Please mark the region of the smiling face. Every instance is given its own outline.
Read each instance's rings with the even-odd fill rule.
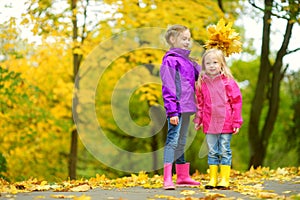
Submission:
[[[222,65],[222,64],[218,58],[218,57],[211,53],[211,54],[206,55],[204,63],[205,69],[206,74],[211,77],[215,77],[217,75],[221,73]]]
[[[187,29],[180,33],[179,34],[177,37],[173,36],[170,38],[170,42],[171,42],[173,47],[176,48],[186,49],[186,50],[190,48],[191,40],[191,34],[189,30]]]

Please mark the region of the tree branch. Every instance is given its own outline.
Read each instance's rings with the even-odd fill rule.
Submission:
[[[300,47],[293,50],[290,50],[286,52],[286,55],[296,52],[300,50]]]
[[[265,12],[265,10],[269,9],[267,8],[262,8],[256,5],[255,0],[248,0],[249,4],[253,6],[254,8],[258,9],[263,12]],[[270,11],[272,16],[274,16],[278,18],[287,19],[285,20],[290,20],[290,18],[288,17],[282,16],[277,14],[273,12],[272,11],[272,7],[270,7]],[[279,5],[277,2],[276,5]],[[277,6],[273,6],[276,7],[277,9]]]
[[[225,13],[225,10],[224,9],[222,0],[218,0],[218,5],[222,12]]]
[[[84,6],[84,13],[83,11],[84,17],[84,21],[82,29],[81,38],[81,43],[82,45],[86,37],[85,35],[86,31],[85,30],[86,26],[87,14],[87,8],[89,4],[89,0],[86,0],[86,6]]]
[[[289,67],[289,64],[287,64],[283,70],[281,74],[280,79],[281,81],[285,76],[286,72]]]
[[[263,12],[264,12],[264,9],[259,7],[259,6],[256,5],[255,0],[248,0],[249,4],[253,6],[254,8],[258,9]]]

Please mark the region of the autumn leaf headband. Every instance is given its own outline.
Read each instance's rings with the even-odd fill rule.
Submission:
[[[204,48],[208,49],[215,48],[222,50],[225,56],[228,56],[234,53],[240,53],[242,50],[242,43],[238,40],[240,40],[239,32],[238,34],[233,28],[232,30],[232,22],[228,22],[227,26],[224,19],[220,19],[217,25],[210,25],[207,30],[209,35],[209,39],[205,42]]]

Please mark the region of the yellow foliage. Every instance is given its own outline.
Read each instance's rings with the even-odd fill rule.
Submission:
[[[204,28],[206,25],[212,21],[215,21],[223,15],[222,11],[219,8],[217,2],[201,0],[202,1],[191,1],[193,0],[185,1],[177,0],[169,1],[165,1],[161,0],[157,1],[143,1],[142,5],[133,1],[128,1],[124,0],[118,5],[121,5],[116,13],[121,13],[123,14],[122,18],[116,16],[115,19],[118,19],[117,24],[118,28],[124,29],[124,23],[126,23],[126,27],[130,29],[134,28],[145,27],[158,27],[167,28],[167,26],[174,24],[181,24],[185,25],[190,28],[194,39],[198,41],[203,40],[207,38],[206,32]],[[106,2],[112,3],[117,1],[110,0]],[[189,14],[192,12],[194,14]]]
[[[32,177],[54,179],[61,178],[65,178],[67,173],[66,168],[68,157],[67,158],[71,127],[71,109],[73,87],[72,78],[72,68],[70,62],[69,54],[64,49],[65,44],[48,44],[44,41],[43,45],[36,49],[35,54],[29,58],[9,59],[2,63],[1,65],[9,70],[21,73],[21,76],[26,82],[16,88],[16,95],[22,96],[23,92],[28,96],[28,100],[33,106],[31,107],[23,106],[22,102],[15,103],[8,101],[8,107],[11,103],[14,109],[0,116],[0,140],[5,142],[0,148],[0,152],[4,155],[7,161],[7,172],[5,176],[12,180]],[[11,82],[7,82],[7,88]]]
[[[161,86],[157,84],[150,84],[152,83],[145,85],[141,86],[137,91],[136,89],[136,94],[140,94],[140,101],[147,101],[149,106],[158,105],[161,97],[161,92],[160,88]]]
[[[233,53],[240,53],[242,50],[242,43],[238,40],[240,40],[240,37],[238,33],[233,29],[232,28],[233,23],[231,22],[227,23],[226,25],[224,18],[220,19],[217,25],[213,25],[209,26],[207,30],[209,35],[209,39],[205,43],[204,47],[208,49],[215,48],[222,50],[225,55],[228,56],[232,54]]]

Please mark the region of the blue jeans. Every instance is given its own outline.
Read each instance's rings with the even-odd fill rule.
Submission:
[[[232,156],[232,152],[230,147],[231,137],[232,139],[232,134],[206,134],[206,139],[208,146],[209,151],[208,154],[208,165],[227,165],[231,166]]]
[[[170,123],[170,119],[168,116],[168,130],[164,151],[164,163],[173,163],[175,159],[177,165],[178,164],[182,164],[186,163],[184,156],[184,151],[190,120],[190,114],[188,113],[182,113],[179,117],[179,121],[178,125],[173,125]]]

